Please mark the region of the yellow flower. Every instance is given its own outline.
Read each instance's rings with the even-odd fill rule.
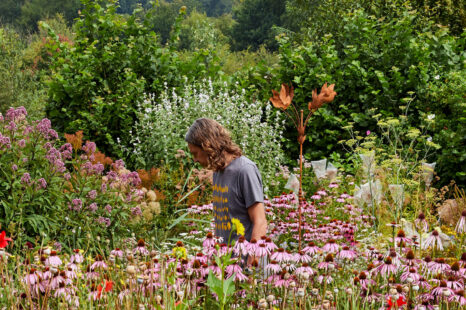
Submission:
[[[187,253],[186,248],[182,247],[174,247],[172,250],[172,255],[177,258],[180,259],[186,259],[187,257]]]
[[[238,235],[244,236],[245,232],[245,229],[243,225],[240,221],[239,219],[233,218],[231,220],[232,224],[236,227],[236,231]]]

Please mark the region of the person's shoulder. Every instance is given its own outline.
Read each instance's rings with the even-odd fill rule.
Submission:
[[[245,156],[243,155],[237,159],[238,163],[237,164],[237,169],[241,171],[247,170],[250,169],[257,169],[257,165],[251,160]]]

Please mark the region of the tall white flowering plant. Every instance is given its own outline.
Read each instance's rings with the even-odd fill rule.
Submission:
[[[190,125],[198,118],[205,117],[215,119],[230,131],[233,139],[242,149],[244,154],[257,163],[262,175],[265,190],[284,157],[281,145],[284,121],[277,112],[268,104],[257,101],[250,101],[246,98],[244,90],[239,92],[229,89],[227,85],[213,85],[212,81],[208,80],[200,83],[187,85],[181,94],[173,89],[165,89],[158,99],[148,93],[138,108],[137,120],[131,134],[131,149],[125,150],[136,167],[146,169],[164,164],[176,164],[179,160],[175,157],[177,149],[188,150],[184,137]]]

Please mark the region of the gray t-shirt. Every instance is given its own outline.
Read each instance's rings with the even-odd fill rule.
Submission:
[[[219,237],[223,237],[223,242],[227,243],[237,239],[236,231],[232,232],[230,238],[230,232],[232,227],[231,220],[233,218],[240,220],[245,229],[245,237],[248,242],[251,238],[253,227],[247,209],[257,202],[263,202],[264,198],[261,176],[256,164],[246,157],[242,156],[232,161],[222,172],[214,172],[213,177],[213,199],[215,226],[215,234]]]

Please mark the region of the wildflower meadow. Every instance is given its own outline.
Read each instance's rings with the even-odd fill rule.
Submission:
[[[466,194],[465,145],[466,43],[464,2],[400,0],[387,1],[211,0],[146,1],[142,0],[34,0],[0,2],[0,309],[131,309],[144,310],[233,309],[300,310],[455,310],[466,309]],[[194,162],[184,137],[192,122],[201,117],[213,118],[224,126],[245,155],[255,163],[262,177],[267,234],[247,240],[242,220],[234,217],[225,220],[231,238],[216,237],[213,172]]]

